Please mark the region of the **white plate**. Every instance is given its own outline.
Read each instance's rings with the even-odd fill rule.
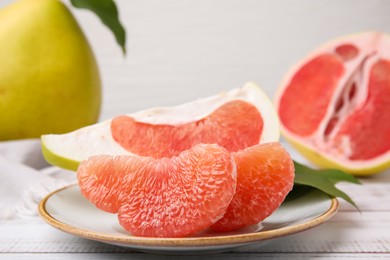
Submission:
[[[332,199],[318,191],[313,191],[295,199],[283,203],[281,207],[265,220],[259,224],[231,233],[218,233],[204,232],[194,237],[180,238],[150,238],[133,236],[128,233],[119,225],[116,215],[104,212],[98,209],[82,196],[77,185],[71,185],[53,192],[45,197],[39,204],[39,212],[42,218],[50,225],[62,231],[85,238],[132,249],[138,251],[156,253],[177,253],[181,254],[195,252],[222,252],[253,243],[259,243],[259,246],[269,240],[303,231],[314,227],[330,219],[337,211],[339,205],[337,199]]]

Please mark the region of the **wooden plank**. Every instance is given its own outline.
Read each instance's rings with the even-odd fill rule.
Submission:
[[[320,226],[304,232],[273,241],[261,247],[255,244],[238,250],[240,252],[258,253],[263,252],[274,253],[278,252],[293,253],[308,253],[321,252],[352,253],[356,252],[367,253],[390,253],[390,212],[340,212],[328,222]],[[26,253],[30,252],[39,253],[51,253],[56,252],[60,253],[71,252],[99,253],[116,252],[124,252],[126,250],[119,247],[111,246],[88,240],[64,233],[53,228],[39,221],[33,221],[27,226],[25,222],[21,221],[10,221],[12,222],[0,224],[0,252],[9,252]]]
[[[276,253],[258,254],[234,253],[228,253],[209,255],[192,255],[186,256],[164,255],[157,255],[137,253],[120,253],[116,254],[110,253],[79,253],[67,254],[62,253],[58,254],[0,254],[0,259],[9,260],[7,259],[20,260],[39,260],[43,259],[58,260],[78,259],[81,260],[97,260],[101,259],[120,260],[130,259],[139,260],[160,260],[164,259],[175,260],[181,259],[192,260],[206,259],[215,260],[220,260],[231,259],[238,260],[242,259],[249,260],[260,259],[265,260],[269,259],[284,260],[292,260],[327,259],[341,259],[345,260],[368,259],[389,259],[390,255],[388,254],[367,254],[353,253],[349,254],[331,253],[322,254],[316,253],[303,254],[299,253],[297,254],[293,253],[285,254]]]

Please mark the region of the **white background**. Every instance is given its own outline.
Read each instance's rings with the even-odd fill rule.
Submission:
[[[88,11],[71,8],[87,36],[97,56],[103,82],[103,104],[101,120],[120,114],[133,112],[153,106],[174,105],[215,94],[221,90],[239,87],[248,81],[253,81],[260,85],[272,99],[279,83],[289,67],[318,45],[334,37],[366,30],[377,30],[390,32],[390,0],[190,0],[117,0],[121,19],[127,30],[127,55],[123,57],[110,32]],[[1,7],[12,1],[0,0]],[[69,5],[69,1],[63,1]]]

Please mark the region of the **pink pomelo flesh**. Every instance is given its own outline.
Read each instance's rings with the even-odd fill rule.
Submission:
[[[156,159],[148,157],[130,156],[110,156],[106,155],[94,156],[81,163],[78,169],[77,176],[81,192],[85,197],[99,208],[108,212],[117,213],[120,224],[133,235],[151,237],[181,237],[193,234],[210,226],[223,216],[234,194],[236,185],[236,167],[231,155],[226,149],[214,144],[200,144],[180,153],[178,157]]]
[[[259,223],[274,212],[281,204],[293,186],[295,169],[293,162],[288,152],[284,149],[280,143],[275,142],[257,145],[250,147],[232,154],[237,166],[237,185],[235,194],[227,210],[222,219],[221,219],[210,228],[216,231],[230,231],[247,226]]]
[[[294,133],[298,133],[303,136],[312,134],[315,131],[325,115],[328,106],[338,82],[344,72],[344,68],[341,61],[337,56],[328,54],[316,57],[303,66],[295,75],[286,89],[284,94],[280,102],[279,114],[281,120],[288,129]],[[304,92],[304,98],[302,95]]]
[[[199,120],[178,125],[150,124],[151,123],[138,122],[133,118],[129,116],[120,116],[113,119],[111,125],[111,130],[114,140],[127,150],[134,154],[156,158],[167,157],[171,157],[177,155],[182,151],[189,149],[193,146],[200,143],[216,143],[230,151],[237,151],[259,143],[263,128],[263,120],[261,114],[255,106],[243,100],[234,100],[226,103],[205,117]]]
[[[342,143],[345,136],[348,136],[351,148],[351,152],[349,156],[350,160],[364,160],[371,159],[390,150],[390,60],[378,60],[370,70],[368,86],[368,96],[365,102],[352,113],[342,123],[334,139],[334,144]]]
[[[390,38],[379,33],[366,33],[336,42],[331,43],[313,55],[294,72],[287,82],[278,102],[278,112],[283,126],[293,139],[297,139],[318,150],[330,154],[334,157],[349,161],[370,160],[387,153],[390,149],[390,54],[388,50],[390,46]]]

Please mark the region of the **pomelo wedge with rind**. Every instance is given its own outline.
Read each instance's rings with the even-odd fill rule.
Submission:
[[[326,168],[338,168],[355,175],[371,175],[382,171],[390,167],[390,101],[390,36],[381,32],[370,31],[338,38],[327,43],[312,52],[290,70],[282,82],[275,99],[275,106],[280,118],[282,134],[299,152],[316,165]]]
[[[250,82],[239,88],[224,92],[217,95],[197,100],[174,107],[164,107],[148,109],[124,116],[115,118],[62,135],[42,135],[42,148],[44,156],[49,163],[67,169],[76,170],[79,163],[91,156],[104,154],[109,155],[139,155],[156,157],[177,155],[181,151],[187,149],[198,143],[215,142],[224,147],[231,148],[230,143],[234,142],[238,143],[232,149],[236,151],[258,143],[278,141],[280,131],[278,118],[272,103],[259,87]],[[165,140],[169,142],[174,135],[177,144],[187,143],[184,141],[190,139],[186,147],[180,147],[172,154],[148,154],[151,150],[149,146],[132,152],[123,139],[129,139],[128,134],[135,125],[136,139],[146,137],[146,141],[139,142],[140,146],[147,143],[159,143],[162,150],[166,145]],[[239,109],[244,104],[253,112],[247,113]],[[221,133],[229,131],[228,135],[224,137]],[[138,131],[142,127],[146,128],[145,132]],[[119,122],[119,127],[112,123]],[[169,146],[166,151],[173,150]],[[159,141],[153,140],[159,136]],[[221,137],[221,141],[217,141],[218,137]],[[245,120],[250,115],[251,119]]]

